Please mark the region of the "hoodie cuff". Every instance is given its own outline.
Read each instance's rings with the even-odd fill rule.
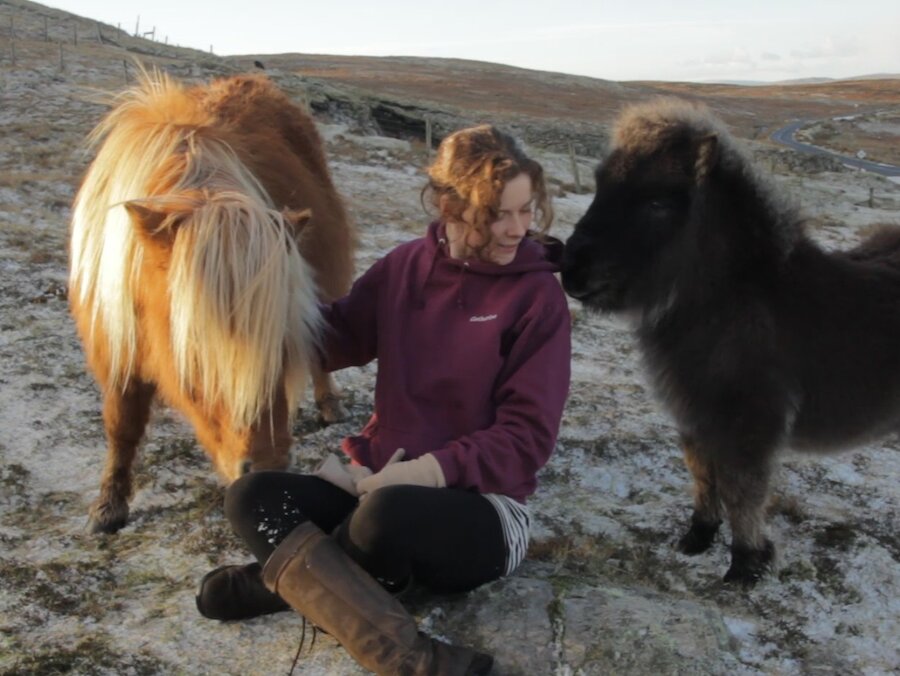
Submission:
[[[430,453],[437,461],[443,474],[446,486],[451,487],[457,485],[459,480],[459,471],[454,457],[452,453],[449,449],[444,448]]]

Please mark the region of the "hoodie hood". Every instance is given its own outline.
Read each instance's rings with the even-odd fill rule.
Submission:
[[[446,227],[442,221],[434,221],[429,226],[426,240],[429,251],[438,261],[442,258],[450,265],[463,268],[472,273],[494,276],[502,276],[513,275],[536,271],[558,272],[562,254],[562,243],[554,238],[545,236],[546,245],[529,235],[521,242],[515,257],[509,264],[501,265],[480,260],[476,258],[466,259],[458,259],[450,257],[447,245]]]
[[[456,287],[456,306],[465,309],[468,284],[466,279],[470,274],[480,277],[508,277],[537,272],[558,272],[562,253],[562,243],[552,238],[547,238],[549,247],[527,235],[520,244],[515,257],[509,264],[501,265],[480,260],[476,258],[464,259],[450,257],[445,224],[440,221],[434,221],[429,226],[424,242],[426,254],[423,259],[429,262],[424,274],[419,274],[419,284],[412,289],[415,299],[415,305],[422,309],[427,303],[426,286],[437,281],[446,282],[452,279]]]

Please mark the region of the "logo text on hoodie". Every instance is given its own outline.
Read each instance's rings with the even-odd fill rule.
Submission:
[[[488,315],[478,315],[470,317],[469,322],[484,322],[491,321],[496,319],[498,315],[496,314],[492,314]]]

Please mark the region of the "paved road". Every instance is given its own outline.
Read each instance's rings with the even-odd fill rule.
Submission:
[[[793,136],[799,128],[810,123],[809,120],[800,120],[792,123],[772,133],[770,137],[773,141],[789,147],[799,152],[828,156],[835,158],[844,164],[889,177],[900,177],[900,167],[858,159],[858,158],[841,155],[818,147],[796,141]]]

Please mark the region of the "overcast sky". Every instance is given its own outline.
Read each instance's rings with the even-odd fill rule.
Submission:
[[[223,55],[297,53],[457,57],[622,81],[638,79],[697,81],[777,80],[816,77],[848,77],[876,73],[900,73],[900,1],[896,0],[673,0],[639,0],[613,3],[588,0],[545,0],[541,2],[510,2],[506,0],[452,0],[444,3],[404,0],[96,0],[52,0],[45,4],[134,31],[139,16],[141,31],[156,29],[157,38]]]

